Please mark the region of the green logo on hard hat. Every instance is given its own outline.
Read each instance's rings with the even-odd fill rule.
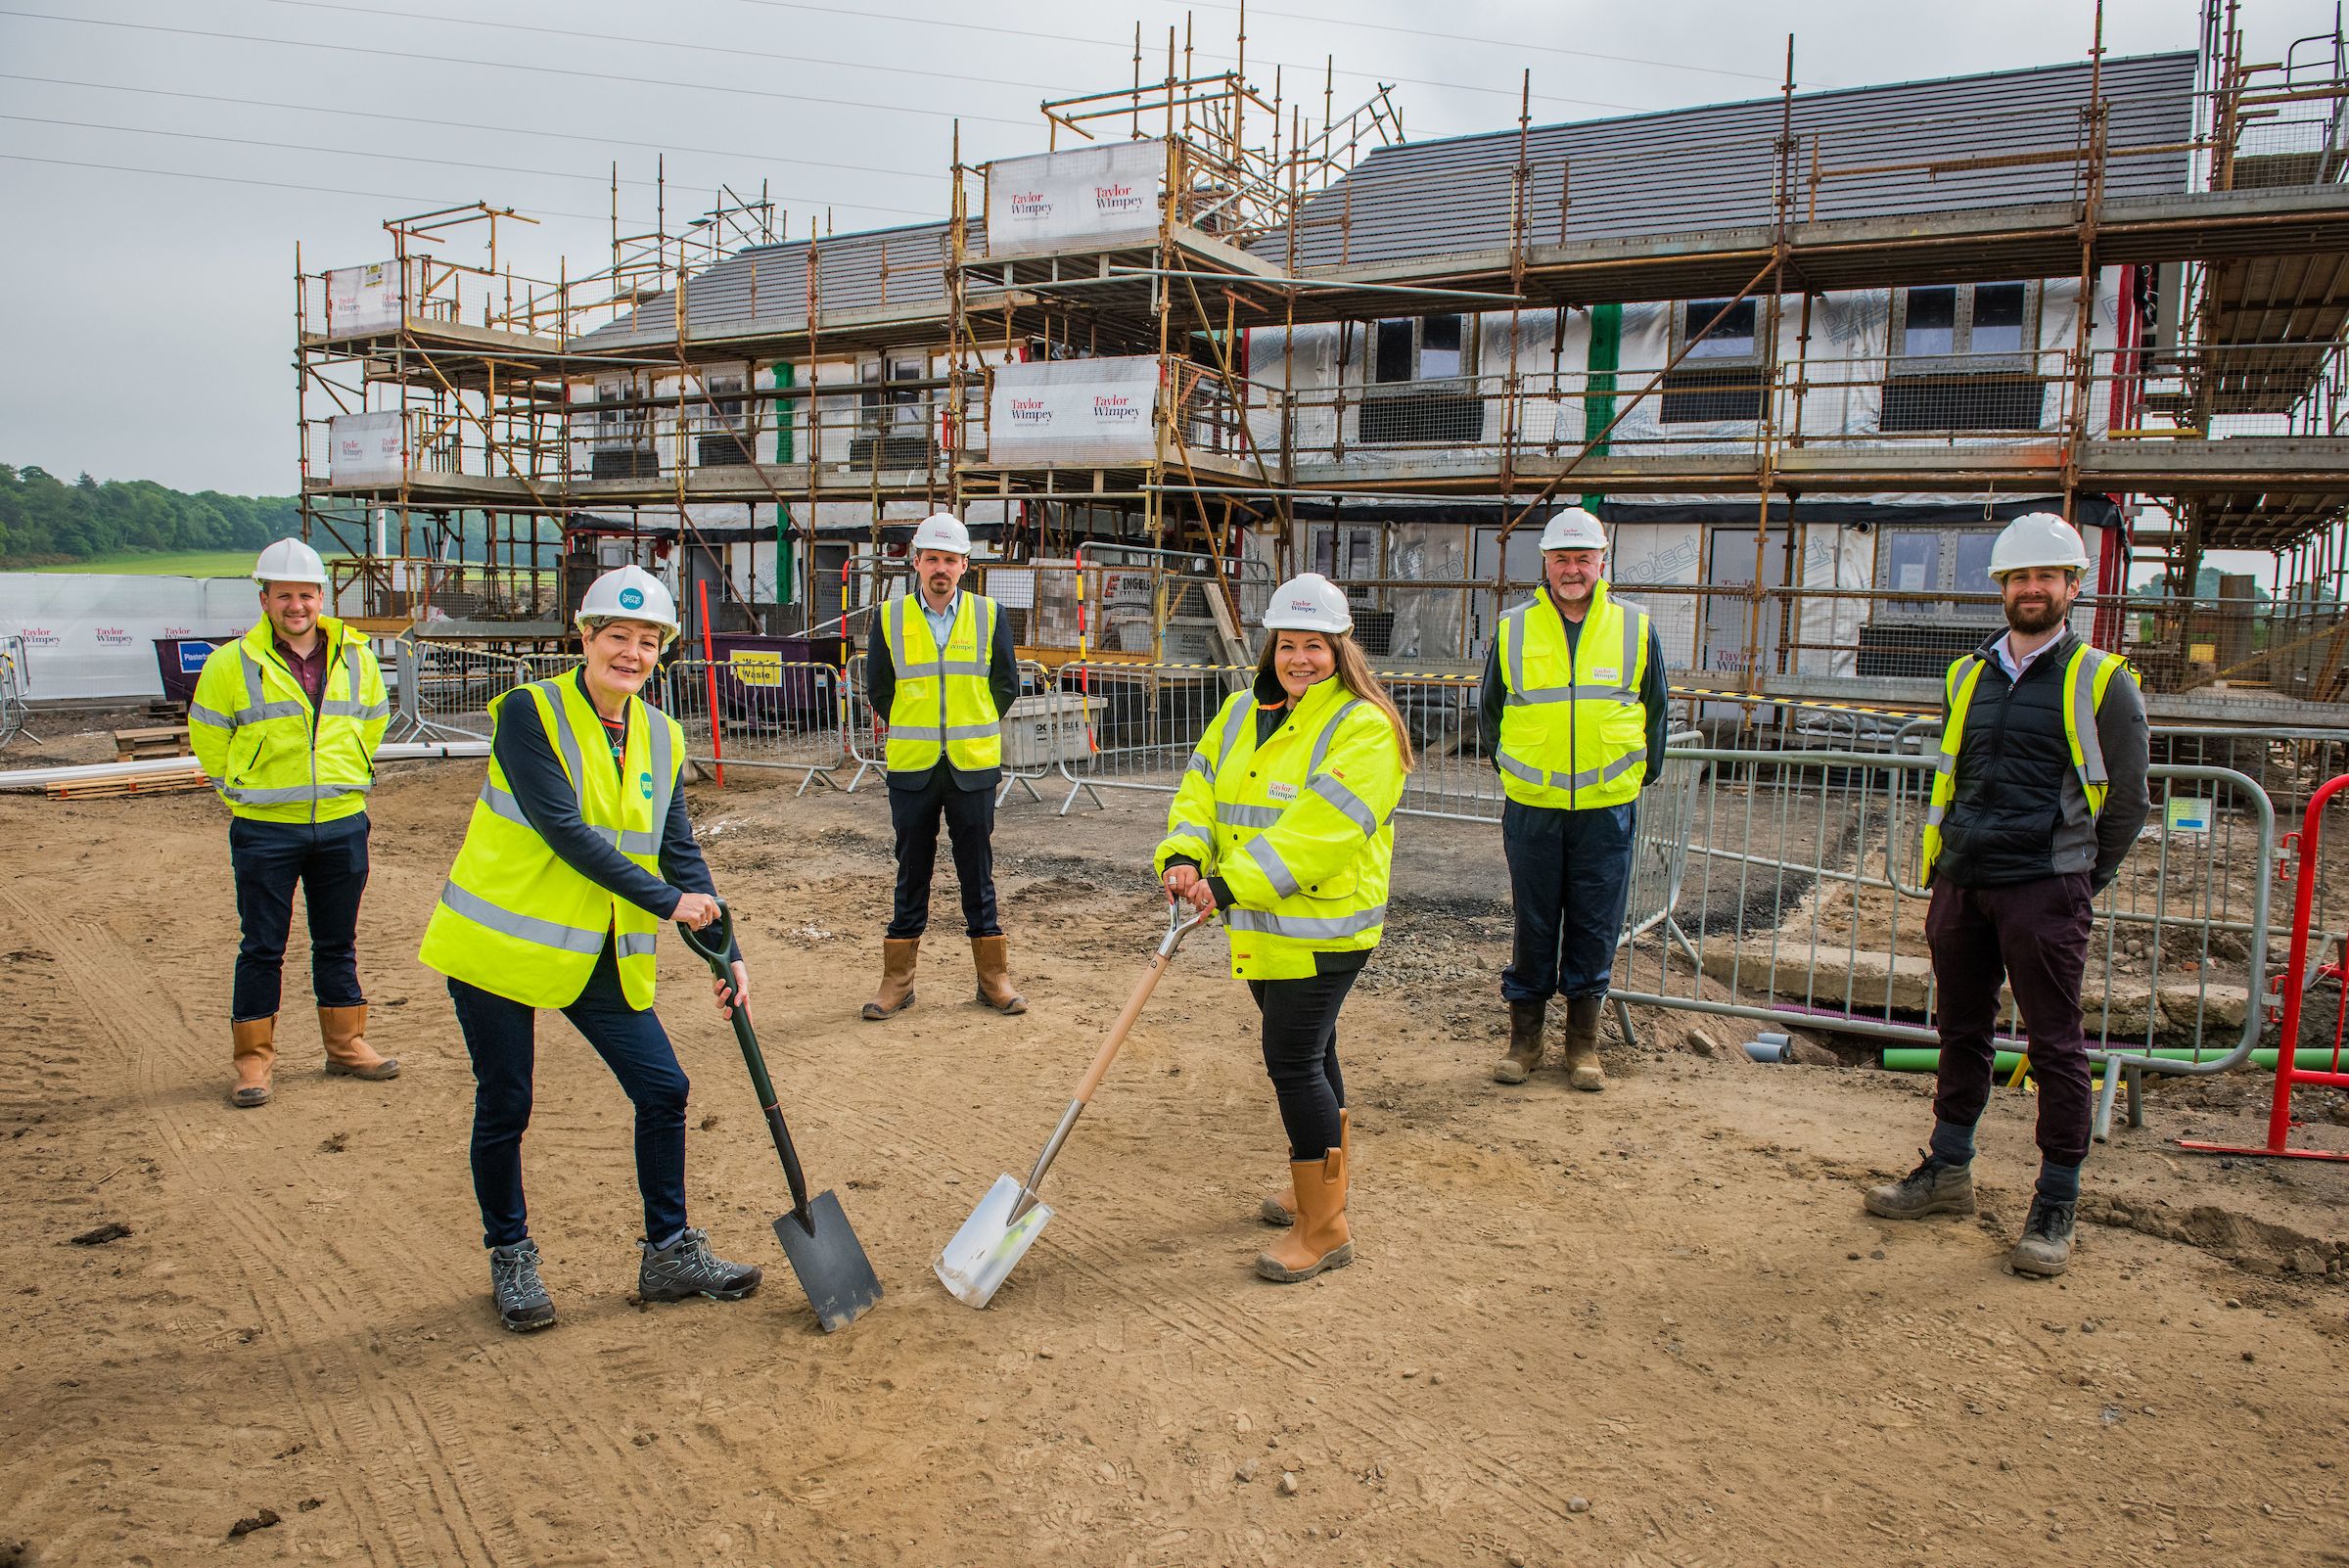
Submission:
[[[655,793],[653,776],[648,772],[640,773],[640,786],[643,797],[648,800],[652,799]]]
[[[644,602],[644,595],[640,589],[631,586],[621,589],[618,595],[618,603],[622,609],[633,610],[641,608]]]

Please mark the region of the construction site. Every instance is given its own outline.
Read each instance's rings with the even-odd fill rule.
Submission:
[[[26,707],[0,636],[0,1185],[15,1209],[0,1568],[85,1562],[1438,1564],[2341,1562],[2349,1528],[2349,43],[2339,29],[2254,52],[2241,0],[2192,0],[2197,48],[2121,55],[2093,7],[2071,63],[1859,87],[1804,88],[1792,37],[1774,94],[1615,118],[1538,122],[1533,73],[1489,131],[1414,140],[1406,92],[1251,67],[1248,14],[1135,35],[1129,72],[1042,102],[1043,152],[953,161],[935,220],[850,231],[738,184],[715,206],[626,224],[614,167],[609,247],[529,277],[512,260],[527,211],[486,202],[388,218],[381,256],[298,254],[290,294],[299,506],[337,615],[379,652],[388,716],[358,949],[392,1084],[324,1078],[294,1022],[265,1110],[220,1108],[234,907],[216,802],[184,743],[207,638],[158,639],[164,703],[79,720]],[[566,1025],[540,1020],[530,1190],[562,1329],[517,1339],[484,1302],[467,1148],[478,1072],[438,976],[411,961],[477,810],[497,703],[578,665],[591,585],[623,566],[652,574],[683,625],[642,696],[681,725],[691,822],[756,980],[760,1037],[810,1177],[852,1216],[887,1299],[827,1334],[764,1242],[786,1185],[699,951],[659,937],[663,1014],[691,1085],[690,1193],[714,1243],[772,1265],[748,1304],[651,1305],[628,1292],[627,1101]],[[2152,817],[2096,904],[2083,998],[2096,1099],[2071,1271],[2031,1282],[1996,1262],[2033,1199],[2035,1082],[2006,992],[1974,1219],[1893,1225],[1862,1209],[1932,1130],[1939,1015],[1924,861],[1950,665],[2007,625],[1991,551],[2008,523],[2046,512],[2077,528],[2090,561],[2068,628],[2127,660],[2144,693]],[[1287,1290],[1248,1274],[1281,1144],[1251,1002],[1211,929],[1120,1019],[1168,918],[1151,860],[1200,739],[1257,664],[1275,583],[1329,577],[1418,755],[1397,807],[1387,926],[1344,1017],[1355,1265]],[[1569,505],[1604,521],[1607,588],[1645,610],[1665,658],[1671,739],[1640,798],[1594,1098],[1553,1073],[1496,1089],[1513,923],[1498,759],[1479,726],[1480,678],[1507,612],[1543,588],[1543,525]],[[943,957],[901,1018],[858,1018],[894,909],[889,723],[867,641],[915,579],[913,532],[942,512],[969,530],[968,588],[1000,606],[1021,695],[1004,711],[993,872],[1029,1012],[997,1017]],[[933,1260],[1000,1171],[1023,1172],[1106,1030],[1132,1030],[1052,1178],[1053,1224],[983,1314],[940,1289]]]

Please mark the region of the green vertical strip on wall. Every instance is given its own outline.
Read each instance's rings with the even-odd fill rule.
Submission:
[[[1592,305],[1589,311],[1590,335],[1587,365],[1584,442],[1592,455],[1608,455],[1609,443],[1601,438],[1616,417],[1615,398],[1620,358],[1622,327],[1622,304],[1611,302]],[[1586,493],[1582,501],[1587,505],[1603,498],[1594,493]]]

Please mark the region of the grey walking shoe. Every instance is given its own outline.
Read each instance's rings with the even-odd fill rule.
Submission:
[[[2076,1202],[2054,1202],[2035,1195],[2021,1237],[2009,1253],[2008,1266],[2015,1273],[2041,1277],[2053,1277],[2067,1270],[2076,1222]]]
[[[1899,1220],[1916,1219],[1940,1213],[1974,1214],[1976,1205],[1969,1165],[1954,1165],[1926,1152],[1918,1166],[1899,1181],[1869,1189],[1864,1201],[1866,1212],[1876,1217]]]
[[[710,1253],[706,1231],[689,1227],[672,1246],[657,1250],[645,1241],[638,1242],[643,1255],[640,1267],[638,1296],[645,1303],[682,1301],[696,1295],[726,1301],[741,1300],[755,1292],[763,1277],[760,1268],[725,1262]]]
[[[556,1313],[539,1275],[539,1256],[533,1242],[527,1240],[513,1246],[494,1248],[490,1250],[490,1271],[493,1295],[502,1325],[511,1332],[527,1333],[554,1325]]]

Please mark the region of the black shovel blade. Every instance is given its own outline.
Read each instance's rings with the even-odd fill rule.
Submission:
[[[808,1298],[823,1330],[829,1334],[843,1328],[876,1305],[883,1295],[883,1288],[833,1192],[826,1190],[807,1202],[808,1223],[804,1224],[796,1212],[776,1218],[772,1225],[794,1271]]]

